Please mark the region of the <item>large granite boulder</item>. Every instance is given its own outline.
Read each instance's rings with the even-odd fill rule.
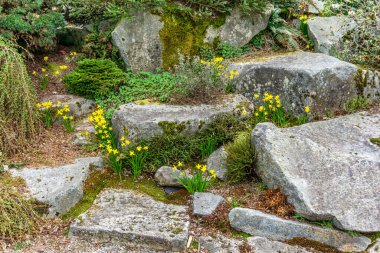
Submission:
[[[240,47],[245,45],[250,42],[253,37],[263,30],[267,28],[270,17],[273,9],[273,5],[269,5],[262,13],[253,13],[249,15],[243,13],[240,8],[236,8],[232,11],[231,15],[227,16],[225,23],[221,27],[217,28],[211,26],[207,29],[206,34],[204,41],[206,43],[212,44],[216,38],[219,38],[221,43],[227,43],[233,46]]]
[[[308,20],[308,31],[310,38],[314,41],[315,45],[316,52],[322,53],[330,55],[336,55],[337,50],[339,50],[340,45],[342,42],[342,37],[357,26],[356,22],[348,17],[342,16],[333,16],[331,17],[315,17]]]
[[[144,138],[148,138],[165,133],[170,134],[177,133],[194,134],[204,128],[216,118],[221,115],[234,113],[239,104],[249,101],[242,96],[238,95],[228,99],[216,105],[205,105],[185,106],[161,104],[152,104],[142,105],[131,103],[122,106],[113,114],[112,121],[113,128],[119,136],[123,136],[127,131],[129,135],[129,139],[134,140]]]
[[[280,96],[283,104],[287,110],[297,114],[304,113],[304,106],[310,106],[313,113],[324,113],[342,109],[346,101],[354,98],[360,95],[373,99],[380,99],[380,86],[377,78],[362,78],[366,75],[373,77],[375,72],[359,70],[355,65],[341,61],[333,57],[323,54],[304,52],[296,52],[287,54],[232,63],[229,68],[238,71],[239,75],[234,81],[237,92],[251,98],[255,92],[262,95],[266,92]]]
[[[119,23],[112,33],[112,42],[119,50],[119,52],[126,66],[132,69],[132,71],[153,71],[158,68],[161,68],[162,64],[162,44],[159,33],[164,26],[163,22],[161,20],[160,16],[154,15],[149,12],[140,10],[135,13],[132,18],[125,18],[119,22]]]
[[[19,170],[16,169],[10,170],[13,176],[20,177],[24,179],[29,190],[30,190],[32,197],[40,201],[49,205],[48,214],[49,217],[57,216],[67,212],[77,203],[83,198],[83,185],[91,171],[92,167],[102,168],[104,166],[102,157],[91,157],[77,159],[74,163],[62,166],[52,168],[48,167],[38,168],[26,168]]]
[[[256,172],[269,187],[281,188],[287,196],[289,201],[302,216],[312,220],[332,220],[337,227],[342,229],[365,232],[371,232],[380,231],[380,148],[371,142],[370,138],[378,138],[380,134],[380,114],[369,115],[365,113],[358,113],[353,115],[343,116],[338,118],[285,129],[280,129],[269,123],[258,124],[252,133],[252,144],[255,148],[257,156]]]
[[[231,226],[237,230],[256,236],[264,237],[269,239],[282,241],[297,238],[304,238],[310,240],[319,242],[336,248],[344,252],[360,252],[366,249],[371,244],[371,240],[365,236],[353,237],[346,233],[336,230],[323,228],[318,226],[298,222],[290,220],[286,220],[278,217],[255,210],[243,208],[235,208],[230,211],[229,217]]]
[[[136,250],[142,248],[153,250],[170,251],[183,252],[186,248],[190,224],[186,206],[182,206],[167,204],[153,200],[151,197],[136,192],[119,189],[105,189],[98,197],[91,208],[83,214],[78,217],[70,226],[70,235],[86,240],[94,241],[98,243],[107,242],[128,246]]]

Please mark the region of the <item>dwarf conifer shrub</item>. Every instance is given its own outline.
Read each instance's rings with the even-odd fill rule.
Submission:
[[[77,69],[64,77],[64,82],[69,92],[77,95],[92,99],[105,96],[110,92],[116,90],[120,85],[124,84],[126,77],[126,73],[123,72],[113,61],[105,59],[86,59],[79,62]]]
[[[45,49],[50,49],[55,46],[56,38],[56,32],[58,27],[63,27],[65,23],[63,15],[53,10],[55,1],[49,0],[0,0],[0,35],[6,38],[13,38],[15,39],[24,46],[31,50],[44,48]]]
[[[41,125],[41,121],[39,112],[36,106],[37,100],[37,94],[34,86],[27,72],[24,62],[24,58],[18,51],[15,44],[4,39],[0,35],[0,153],[8,154],[15,153],[22,150],[38,135]]]

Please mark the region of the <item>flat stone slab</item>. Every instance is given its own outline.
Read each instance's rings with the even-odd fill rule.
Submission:
[[[299,246],[294,246],[290,245],[280,242],[276,241],[272,241],[266,238],[256,236],[258,237],[251,237],[247,238],[247,240],[248,244],[255,253],[268,253],[272,252],[287,253],[308,253],[317,252],[319,251],[313,250],[309,250]]]
[[[78,202],[82,199],[83,193],[83,183],[87,178],[91,171],[92,166],[99,168],[104,167],[103,159],[99,157],[79,158],[74,163],[58,167],[26,168],[20,170],[16,169],[9,170],[13,176],[23,178],[33,197],[36,199],[49,205],[48,214],[49,217],[61,215],[67,212]]]
[[[239,248],[244,244],[244,242],[236,239],[232,239],[219,235],[215,238],[214,238],[210,236],[201,236],[199,239],[199,245],[201,250],[207,250],[208,253],[239,253],[241,252]]]
[[[190,219],[187,213],[188,209],[186,206],[182,206],[167,204],[153,200],[151,197],[133,191],[118,189],[107,189],[101,192],[91,208],[83,214],[78,217],[70,226],[70,235],[74,236],[87,240],[95,240],[100,243],[105,242],[111,242],[129,246],[135,248],[145,248],[153,250],[172,251],[178,251],[183,252],[186,248],[188,238]]]
[[[215,210],[216,210],[218,206],[224,202],[224,198],[221,196],[212,193],[204,192],[195,192],[193,198],[193,206],[192,204],[193,210],[193,214],[199,216],[203,216],[203,217],[207,216],[212,215]]]
[[[70,95],[50,95],[52,96],[43,97],[42,102],[51,101],[54,103],[53,107],[58,107],[57,102],[60,101],[62,106],[67,104],[68,106],[69,104],[70,111],[73,115],[78,117],[82,116],[86,116],[94,110],[96,109],[96,105],[94,101],[89,99],[86,99],[81,97]]]
[[[161,135],[165,132],[169,134],[177,132],[188,134],[194,134],[204,128],[216,118],[221,115],[235,112],[236,108],[239,104],[249,102],[246,98],[240,95],[237,95],[217,105],[206,105],[186,106],[159,104],[161,105],[154,104],[140,105],[133,103],[129,103],[120,107],[114,114],[112,120],[113,129],[119,136],[123,136],[125,134],[125,130],[128,129],[129,139],[134,140],[144,138],[150,138],[157,135]]]
[[[357,237],[353,237],[346,233],[337,230],[327,229],[321,227],[284,219],[268,214],[255,210],[244,208],[235,208],[230,211],[229,217],[231,226],[235,229],[256,236],[264,237],[273,240],[279,240],[277,241],[287,240],[295,238],[304,238],[322,243],[336,248],[344,252],[360,252],[366,249],[371,244],[371,240],[368,238],[363,236]]]
[[[222,147],[212,153],[207,160],[207,169],[210,170],[214,170],[217,177],[219,179],[223,181],[227,180],[227,175],[228,169],[225,163],[228,155],[224,147]]]
[[[233,81],[236,87],[236,91],[248,98],[252,98],[254,93],[263,96],[265,92],[275,95],[279,95],[286,110],[295,114],[304,114],[304,107],[309,106],[313,114],[342,110],[346,102],[360,95],[373,99],[380,98],[380,86],[376,78],[365,78],[361,81],[357,78],[363,73],[354,65],[324,54],[305,52],[298,52],[232,63],[228,69],[238,71],[239,75]],[[370,77],[375,77],[374,73],[365,71]]]
[[[343,229],[364,232],[375,232],[380,230],[380,148],[371,142],[370,138],[378,138],[380,134],[380,114],[370,115],[366,113],[358,113],[333,119],[285,129],[280,129],[269,123],[258,124],[252,133],[252,145],[256,150],[257,157],[256,172],[267,185],[272,188],[281,188],[298,213],[311,220],[332,220],[337,227]]]

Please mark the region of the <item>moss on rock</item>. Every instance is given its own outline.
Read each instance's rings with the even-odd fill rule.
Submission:
[[[204,40],[206,33],[208,27],[212,25],[215,27],[219,27],[225,23],[225,17],[209,18],[195,16],[191,12],[179,10],[172,5],[168,5],[164,10],[163,14],[161,14],[161,18],[164,23],[164,27],[160,32],[160,36],[163,46],[163,51],[162,55],[163,61],[163,68],[167,69],[179,63],[179,54],[186,56],[192,56],[196,55],[201,47],[210,47],[210,45],[205,44]]]

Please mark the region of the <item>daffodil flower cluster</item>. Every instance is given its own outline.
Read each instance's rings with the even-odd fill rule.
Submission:
[[[217,57],[209,61],[200,60],[200,63],[210,68],[213,73],[212,74],[212,75],[214,79],[218,77],[224,76],[226,78],[231,80],[240,74],[238,72],[233,70],[229,71],[227,71],[227,66],[226,68],[223,64],[223,60],[225,60],[221,57]]]
[[[68,104],[65,104],[64,106],[57,110],[57,114],[56,112],[57,117],[61,117],[62,118],[62,122],[67,132],[72,132],[76,129],[75,128],[73,125],[74,116],[70,115],[70,109]],[[58,100],[57,105],[61,105],[61,102],[59,101]]]
[[[256,103],[260,105],[254,114],[255,120],[256,123],[261,122],[271,121],[281,127],[284,127],[288,122],[288,116],[282,106],[282,103],[279,95],[275,96],[267,92],[266,91],[261,99],[261,102],[259,101]],[[253,96],[255,100],[259,100],[260,99],[260,95],[258,94],[254,94]]]
[[[136,180],[141,174],[144,162],[147,156],[147,152],[150,148],[147,146],[137,146],[136,148],[132,148],[126,149],[126,153],[128,154],[126,158],[131,168],[131,171],[133,179]],[[120,141],[122,147],[127,147],[130,145],[130,141],[122,137]]]
[[[101,150],[105,151],[109,151],[111,149],[115,149],[117,146],[112,135],[112,127],[110,127],[105,117],[105,113],[103,109],[99,106],[98,106],[96,111],[95,111],[88,117],[88,121],[92,123],[94,126],[95,130],[95,134],[99,142],[98,146]]]
[[[196,170],[195,175],[189,176],[182,170],[180,173],[180,176],[174,175],[177,179],[180,184],[190,193],[199,192],[203,192],[205,191],[215,182],[216,174],[214,170],[208,170],[206,165],[197,164],[195,167]],[[178,162],[176,165],[172,166],[173,171],[180,170],[185,166],[181,163],[183,162]]]
[[[301,15],[299,18],[299,19],[303,24],[307,24],[307,22],[308,16],[306,15]]]
[[[43,120],[44,122],[45,128],[49,129],[51,126],[53,122],[53,115],[52,111],[53,103],[52,101],[45,101],[47,102],[37,103],[36,106],[41,112],[43,116]]]

